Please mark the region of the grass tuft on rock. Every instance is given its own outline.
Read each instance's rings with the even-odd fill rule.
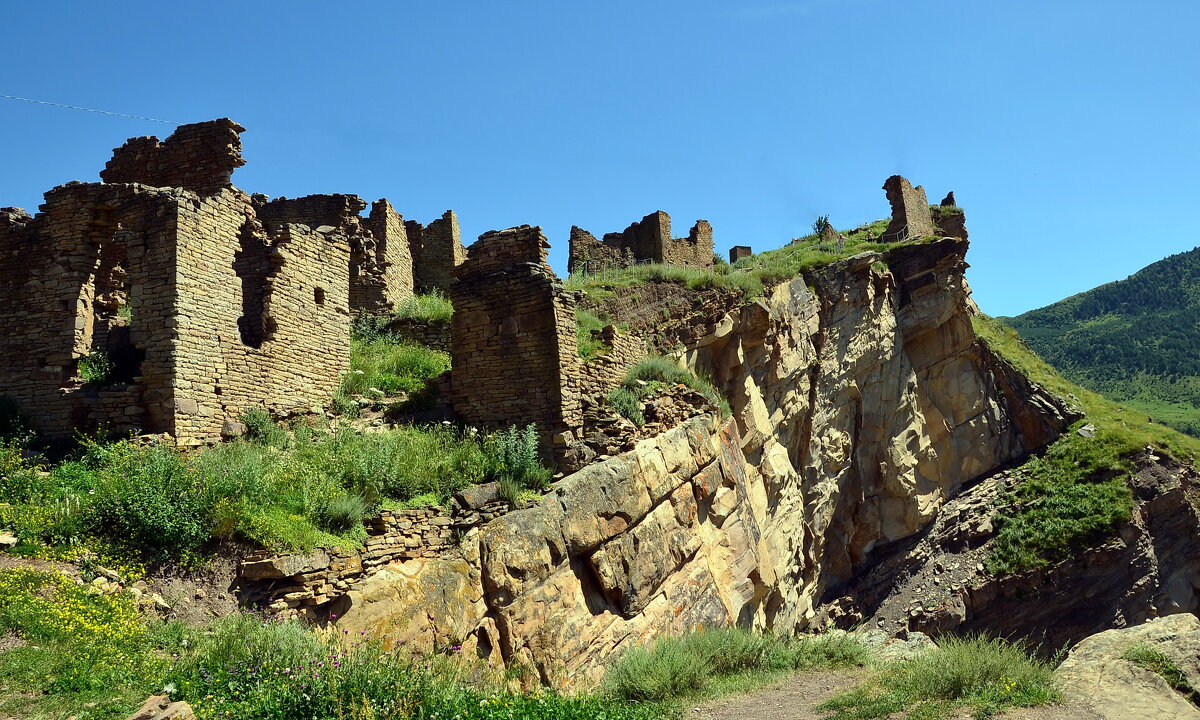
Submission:
[[[1043,705],[1058,701],[1062,697],[1053,684],[1053,667],[1048,663],[1033,658],[1022,645],[981,637],[956,638],[945,637],[938,648],[883,670],[878,677],[850,691],[834,697],[818,706],[818,710],[829,713],[828,720],[871,720],[905,712],[907,717],[928,720],[953,717],[960,708],[969,708],[977,718],[991,717],[1007,708]]]

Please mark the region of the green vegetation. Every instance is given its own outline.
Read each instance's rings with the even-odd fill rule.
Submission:
[[[813,235],[819,238],[828,230],[833,230],[828,215],[820,215],[814,222],[812,227]]]
[[[1184,695],[1192,704],[1200,704],[1200,692],[1191,684],[1183,670],[1173,660],[1154,648],[1143,643],[1128,647],[1121,657],[1134,664],[1157,674],[1163,678],[1172,689]]]
[[[598,336],[601,331],[608,324],[602,317],[588,310],[577,308],[575,312],[578,355],[584,360],[590,360],[604,353],[608,349]]]
[[[1200,436],[1200,248],[1158,261],[1124,280],[1110,283],[1014,318],[1003,318],[1044,358],[1073,382],[1145,412],[1156,420],[1194,436]]]
[[[551,473],[537,462],[535,433],[527,427],[484,437],[443,425],[398,428],[387,432],[362,434],[346,429],[333,434],[301,424],[287,431],[253,411],[246,414],[248,438],[187,455],[168,445],[141,446],[130,440],[107,443],[87,440],[79,457],[48,469],[26,463],[19,443],[0,445],[0,524],[14,529],[24,548],[66,548],[105,539],[153,557],[194,558],[211,539],[242,538],[272,548],[304,550],[320,545],[358,544],[363,538],[362,518],[380,507],[431,495],[443,502],[464,486],[493,479],[515,482],[522,491],[543,488]]]
[[[664,264],[647,264],[586,275],[573,275],[566,280],[565,287],[569,290],[586,292],[593,301],[602,302],[611,297],[614,290],[641,285],[653,281],[677,283],[693,290],[702,290],[712,288],[723,288],[737,293],[748,299],[763,295],[762,283],[753,275],[729,271],[722,273],[715,271]]]
[[[605,675],[603,688],[615,698],[630,703],[662,703],[704,695],[715,695],[748,690],[798,670],[841,668],[864,665],[868,656],[868,650],[851,635],[835,634],[794,638],[761,634],[733,628],[700,631],[658,640],[648,647],[639,647],[628,650]]]
[[[400,319],[412,319],[433,322],[449,322],[453,314],[453,307],[450,300],[438,290],[427,294],[416,294],[408,298],[397,307],[393,314],[393,318]]]
[[[885,668],[875,680],[826,701],[818,709],[830,713],[829,720],[865,720],[888,717],[906,711],[906,717],[927,720],[954,717],[959,709],[970,708],[976,718],[988,718],[1007,708],[1036,706],[1056,702],[1061,696],[1052,684],[1052,665],[1032,658],[1023,647],[995,639],[943,637],[939,647],[901,664]]]
[[[645,398],[672,385],[682,384],[700,393],[725,416],[731,415],[731,410],[728,401],[718,393],[710,381],[682,368],[674,361],[668,358],[653,356],[640,361],[627,373],[621,387],[609,393],[607,399],[620,414],[640,426],[644,423],[642,408]]]
[[[117,720],[128,716],[147,696],[169,690],[172,699],[188,701],[199,719],[252,718],[343,720],[398,717],[542,720],[558,719],[645,720],[662,717],[655,707],[627,706],[596,694],[565,697],[546,692],[525,694],[505,690],[498,673],[475,667],[451,649],[448,655],[421,659],[382,650],[377,644],[358,636],[321,636],[296,621],[266,621],[254,615],[233,615],[200,628],[145,619],[129,595],[104,595],[61,574],[20,569],[0,571],[0,632],[13,633],[31,643],[0,653],[0,714],[31,718],[75,716],[80,720]]]
[[[343,378],[340,393],[345,396],[370,394],[375,390],[380,397],[395,395],[399,393],[412,394],[422,391],[428,381],[450,369],[450,359],[447,353],[421,345],[411,344],[396,344],[386,338],[381,337],[371,340],[351,339],[351,370]]]
[[[1046,567],[1113,536],[1130,517],[1133,501],[1126,481],[1133,468],[1133,457],[1149,446],[1180,459],[1189,459],[1200,449],[1200,441],[1148,421],[1145,415],[1069,383],[1038,357],[1015,332],[995,319],[980,315],[973,317],[975,332],[997,353],[1038,384],[1061,397],[1071,398],[1080,404],[1087,417],[1071,430],[1086,422],[1096,426],[1095,437],[1085,438],[1072,431],[1048,448],[1043,457],[1031,459],[1024,467],[1031,478],[1007,498],[996,519],[998,531],[994,549],[986,564],[989,571],[1001,575]]]
[[[100,350],[94,350],[78,361],[78,369],[79,375],[84,381],[100,385],[110,384],[115,367],[107,353]]]

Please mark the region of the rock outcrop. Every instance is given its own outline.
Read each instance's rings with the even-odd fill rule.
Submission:
[[[1092,702],[1094,711],[1106,720],[1195,720],[1200,719],[1200,710],[1191,698],[1194,694],[1173,686],[1166,676],[1130,659],[1129,652],[1131,648],[1164,658],[1183,674],[1183,682],[1194,688],[1200,686],[1200,621],[1192,614],[1180,614],[1154,620],[1136,627],[1109,630],[1086,638],[1076,646],[1055,673],[1066,696]]]
[[[972,308],[962,274],[966,242],[947,239],[876,254],[859,255],[774,288],[768,296],[747,306],[727,308],[702,326],[711,330],[687,343],[686,363],[712,376],[734,407],[731,420],[706,414],[566,477],[535,507],[507,514],[467,533],[458,553],[389,564],[344,597],[336,623],[347,631],[363,630],[418,649],[457,648],[494,661],[535,667],[542,679],[555,684],[596,680],[608,659],[632,644],[697,626],[730,623],[789,631],[809,626],[823,590],[846,580],[870,559],[875,548],[919,533],[963,484],[1050,441],[1074,418],[1068,409],[991,355],[975,338],[969,321]],[[1023,382],[1022,393],[1001,390]]]

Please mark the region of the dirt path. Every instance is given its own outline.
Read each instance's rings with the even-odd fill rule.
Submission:
[[[685,719],[694,718],[698,720],[824,720],[829,716],[812,709],[823,701],[858,684],[869,675],[865,670],[829,671],[804,673],[745,695],[720,699],[686,709]],[[1099,720],[1100,716],[1081,703],[1071,702],[1058,705],[1036,708],[1019,708],[997,716],[1006,720]],[[955,719],[968,720],[972,715],[965,709]]]

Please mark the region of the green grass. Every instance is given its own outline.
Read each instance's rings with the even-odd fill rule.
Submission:
[[[449,322],[453,314],[453,307],[451,301],[441,292],[436,291],[428,294],[416,294],[406,299],[396,307],[392,317],[398,319],[411,319],[434,322]]]
[[[1193,704],[1200,704],[1200,693],[1191,683],[1184,672],[1173,660],[1154,648],[1144,643],[1139,643],[1126,649],[1121,658],[1157,674],[1163,678],[1172,689],[1182,694]]]
[[[726,417],[732,413],[728,401],[718,393],[711,382],[680,366],[674,361],[666,357],[652,356],[640,361],[628,371],[621,387],[609,393],[607,400],[619,413],[639,426],[645,421],[642,413],[643,399],[664,386],[682,384],[700,393]]]
[[[906,717],[927,720],[952,717],[959,709],[969,709],[977,719],[991,717],[1007,708],[1036,706],[1056,702],[1062,697],[1052,682],[1053,667],[1048,663],[1032,658],[1022,646],[995,639],[944,637],[939,647],[900,664],[884,668],[876,678],[848,692],[834,697],[818,706],[818,710],[828,713],[828,720],[867,720],[885,718],[904,712]]]
[[[143,447],[131,441],[87,442],[81,455],[48,470],[28,464],[18,443],[0,444],[0,527],[13,528],[24,545],[64,549],[106,538],[125,544],[130,553],[196,559],[211,539],[239,538],[280,550],[304,550],[323,545],[355,546],[365,538],[361,518],[377,509],[432,495],[443,505],[454,492],[471,484],[504,478],[514,480],[522,490],[540,490],[551,475],[537,460],[535,434],[527,428],[485,436],[444,425],[398,428],[385,432],[363,434],[346,429],[333,434],[300,426],[289,432],[270,422],[251,439],[230,442],[187,455],[165,444]]]
[[[628,703],[668,703],[679,700],[751,689],[784,675],[804,670],[853,667],[863,665],[869,656],[866,648],[849,634],[793,637],[767,635],[734,628],[722,628],[695,632],[676,637],[659,639],[649,646],[630,648],[606,674],[601,687],[615,698]]]
[[[35,720],[73,716],[80,720],[118,720],[129,716],[148,696],[168,691],[173,700],[187,700],[200,720],[227,718],[273,718],[277,720],[341,720],[413,717],[470,720],[549,720],[553,718],[616,720],[649,720],[663,716],[656,706],[629,706],[594,693],[567,697],[548,692],[519,693],[505,689],[501,672],[475,666],[449,649],[447,655],[419,658],[385,650],[365,637],[317,633],[297,621],[268,621],[255,615],[239,614],[216,620],[204,628],[143,618],[129,595],[98,595],[64,575],[27,570],[0,570],[0,630],[18,634],[30,644],[0,653],[0,713]]]
[[[608,323],[595,313],[578,307],[575,312],[577,344],[578,355],[584,360],[590,360],[610,350],[597,336]]]
[[[343,377],[340,392],[346,396],[377,394],[381,397],[395,395],[399,393],[414,394],[424,389],[428,381],[450,369],[450,359],[447,353],[416,344],[394,344],[384,337],[371,340],[351,339],[350,371]]]
[[[593,301],[602,302],[613,295],[617,289],[642,285],[648,282],[667,282],[679,284],[693,290],[701,290],[713,288],[723,288],[736,292],[746,299],[763,295],[763,285],[755,276],[745,273],[723,272],[665,264],[649,264],[611,270],[589,275],[573,275],[566,280],[565,287],[569,290],[586,292]]]
[[[1133,468],[1133,457],[1149,446],[1183,461],[1193,457],[1200,448],[1200,440],[1148,421],[1144,414],[1070,383],[1034,353],[1014,331],[992,318],[979,315],[972,318],[976,333],[988,346],[1035,382],[1060,397],[1071,398],[1080,405],[1086,417],[1046,450],[1043,456],[1031,459],[1024,467],[1030,478],[1008,498],[996,517],[998,530],[993,552],[985,563],[989,572],[1000,575],[1045,568],[1116,536],[1119,528],[1131,518],[1133,500],[1126,481]],[[1086,422],[1098,428],[1093,438],[1083,438],[1073,431]]]

